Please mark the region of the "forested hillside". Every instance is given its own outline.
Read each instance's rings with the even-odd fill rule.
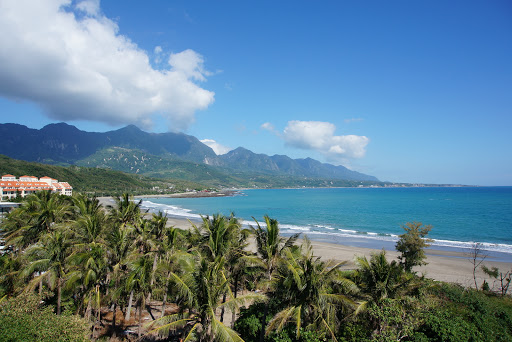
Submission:
[[[0,175],[9,174],[15,175],[18,178],[25,175],[40,177],[46,176],[70,183],[74,190],[77,191],[99,196],[104,195],[118,195],[127,191],[137,194],[143,194],[181,192],[187,189],[205,189],[206,186],[194,182],[172,179],[157,179],[139,175],[128,174],[123,172],[98,168],[94,168],[74,166],[64,167],[16,160],[0,154]]]

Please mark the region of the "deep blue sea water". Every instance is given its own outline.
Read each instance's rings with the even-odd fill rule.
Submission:
[[[436,240],[432,247],[436,249],[451,249],[470,248],[473,242],[481,242],[486,250],[498,259],[512,261],[512,187],[429,187],[427,188],[343,188],[243,190],[239,195],[231,197],[187,198],[153,198],[144,200],[144,206],[152,209],[165,211],[169,215],[197,220],[202,215],[210,215],[218,213],[229,215],[232,211],[247,224],[254,223],[253,216],[261,222],[264,215],[277,219],[284,235],[301,231],[312,239],[354,246],[392,249],[398,237],[403,231],[401,226],[407,222],[415,221],[434,226],[428,236]]]

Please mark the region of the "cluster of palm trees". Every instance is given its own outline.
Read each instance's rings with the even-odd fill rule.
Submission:
[[[263,322],[259,336],[262,341],[273,332],[292,327],[297,339],[302,331],[315,330],[334,340],[343,320],[364,310],[367,306],[411,288],[411,280],[395,262],[388,263],[383,253],[373,256],[371,260],[359,259],[359,270],[350,273],[340,270],[342,264],[323,261],[314,255],[308,239],[297,245],[297,234],[286,239],[280,236],[278,222],[266,216],[262,225],[255,219],[255,226],[244,230],[237,217],[218,215],[203,217],[200,225],[191,224],[190,230],[181,230],[168,225],[167,218],[163,213],[149,215],[141,210],[140,203],[127,193],[115,199],[115,204],[104,209],[97,199],[78,194],[70,198],[47,192],[39,192],[26,198],[22,206],[9,214],[1,224],[1,237],[5,245],[0,260],[0,291],[11,296],[24,290],[36,293],[59,314],[65,310],[81,315],[92,323],[93,339],[98,337],[105,312],[112,311],[111,334],[116,337],[116,318],[121,311],[127,323],[134,317],[138,323],[138,335],[146,334],[202,341],[241,341],[240,335],[225,321],[234,322],[241,306],[258,303],[264,307]],[[269,308],[269,298],[278,299],[278,310]],[[150,323],[142,324],[143,316],[149,316]],[[250,248],[251,240],[256,245]]]

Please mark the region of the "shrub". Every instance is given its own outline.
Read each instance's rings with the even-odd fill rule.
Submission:
[[[39,303],[39,299],[33,295],[24,294],[17,297],[3,300],[0,304],[0,342],[9,341],[40,341],[44,342],[65,341],[88,341],[87,335],[89,330],[86,322],[77,316],[64,314],[59,316],[53,313],[52,308],[43,306]]]

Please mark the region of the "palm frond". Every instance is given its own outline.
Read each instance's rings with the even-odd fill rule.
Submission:
[[[179,294],[185,299],[187,303],[192,304],[194,296],[193,291],[190,287],[184,280],[184,279],[173,272],[170,272],[170,280],[173,281],[176,285],[178,289]]]
[[[186,337],[183,341],[183,342],[187,342],[192,341],[196,333],[196,332],[201,325],[200,323],[196,323],[190,330]]]
[[[212,331],[215,341],[222,342],[244,342],[242,338],[233,330],[231,329],[215,318],[212,321]]]
[[[291,306],[277,313],[270,321],[267,326],[265,334],[267,337],[271,332],[276,331],[281,331],[294,315],[296,308],[295,306]]]
[[[333,340],[336,342],[339,341],[336,338],[336,337],[330,326],[325,320],[325,319],[321,318],[323,319],[321,320],[324,327],[328,331],[329,331],[330,334]]]
[[[195,319],[190,317],[185,317],[181,314],[171,314],[173,315],[168,315],[150,322],[147,325],[148,328],[153,328],[151,327],[158,326],[148,333],[157,333],[162,335],[166,335],[171,331],[175,331],[184,327],[190,322],[195,321]]]
[[[259,302],[267,300],[267,296],[259,293],[249,293],[251,294],[246,294],[238,297],[236,298],[232,297],[220,305],[229,308],[232,312],[234,309],[238,309],[241,306],[246,304],[250,302]]]
[[[342,294],[323,293],[321,296],[326,299],[329,303],[337,305],[349,306],[354,307],[356,306],[356,302],[351,299],[348,297]]]

